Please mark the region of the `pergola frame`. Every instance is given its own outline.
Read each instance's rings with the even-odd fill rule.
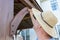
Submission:
[[[15,35],[17,29],[19,24],[27,13],[29,13],[28,8],[27,9],[28,6],[22,9],[19,13],[18,11],[18,13],[14,18],[14,0],[0,0],[0,40],[13,40],[12,37],[14,35]],[[30,0],[26,1],[28,0],[25,0],[26,4],[27,2],[30,7],[31,4],[31,7],[35,7],[33,6],[32,5],[29,1],[29,4],[28,1]],[[22,1],[21,0],[21,2],[22,2]],[[37,8],[38,8],[38,7],[37,6]],[[40,8],[40,10],[41,10],[41,9]],[[12,36],[11,37],[11,35],[12,35]]]

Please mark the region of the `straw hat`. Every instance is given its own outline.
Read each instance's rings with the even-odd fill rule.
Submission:
[[[51,11],[43,12],[42,13],[38,10],[34,8],[32,8],[32,12],[38,21],[39,23],[42,27],[46,33],[47,33],[52,37],[57,38],[58,36],[57,32],[55,28],[55,26],[57,23],[57,19],[53,13]]]

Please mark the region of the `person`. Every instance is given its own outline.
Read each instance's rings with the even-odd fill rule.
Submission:
[[[38,39],[39,40],[55,40],[55,38],[53,38],[45,32],[39,23],[34,17],[32,12],[31,11],[30,9],[30,14],[32,21],[33,25],[33,29],[34,29],[37,35]],[[56,40],[58,40],[57,38]]]

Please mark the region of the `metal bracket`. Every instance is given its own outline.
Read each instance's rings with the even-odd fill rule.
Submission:
[[[10,29],[11,33],[10,31],[11,35],[15,34],[18,27],[18,26],[26,14],[29,12],[27,7],[26,7],[22,9],[15,17],[11,23],[11,31]]]

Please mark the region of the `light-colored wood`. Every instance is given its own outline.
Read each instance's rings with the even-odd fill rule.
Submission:
[[[18,27],[20,23],[26,14],[29,12],[27,7],[24,8],[16,15],[11,23],[11,35],[15,34]]]
[[[10,24],[10,23],[13,18],[13,8],[14,4],[13,6],[14,1],[13,3],[14,0],[0,0],[0,40],[11,40],[13,39],[9,36]]]
[[[25,5],[30,8],[34,7],[35,9],[35,6],[29,1],[31,0],[18,0],[21,2]]]
[[[27,4],[33,8],[34,7],[35,9],[35,6],[28,0],[24,0]]]

